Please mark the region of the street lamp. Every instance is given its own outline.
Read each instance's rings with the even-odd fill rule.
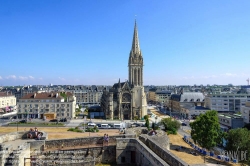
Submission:
[[[18,120],[16,121],[17,127],[17,133],[18,131]]]

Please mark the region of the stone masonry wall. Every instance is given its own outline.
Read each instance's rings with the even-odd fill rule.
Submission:
[[[78,138],[68,139],[50,140],[46,140],[45,143],[45,149],[61,148],[63,144],[64,149],[66,147],[82,146],[95,145],[102,145],[103,141],[103,137],[85,137],[83,138]],[[110,136],[109,139],[109,144],[116,144],[116,138],[133,138],[136,136],[132,135],[117,135],[115,136]]]
[[[147,135],[142,135],[138,137],[140,138],[139,139],[148,147],[156,154],[162,159],[170,165],[173,166],[187,166],[189,165],[175,155],[165,148],[162,147],[159,143],[154,141],[152,138],[145,136]]]
[[[17,139],[21,139],[25,133],[26,132],[11,132],[13,133],[8,133],[0,136],[0,143],[2,143],[15,140]]]
[[[131,139],[125,138],[127,139],[122,139],[118,138],[117,140],[116,153],[116,162],[119,166],[120,163],[121,165],[128,164],[126,165],[131,164],[133,163],[137,165],[150,166],[154,165],[155,166],[168,166],[168,164],[153,152],[144,144],[139,140],[137,139]],[[134,157],[134,159],[131,158]]]

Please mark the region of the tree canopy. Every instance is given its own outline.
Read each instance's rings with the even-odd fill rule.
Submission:
[[[236,129],[231,129],[228,133],[226,138],[227,140],[226,146],[226,150],[231,151],[245,151],[250,152],[250,131],[245,128],[240,128]],[[250,154],[248,153],[247,154],[249,160],[250,158]]]
[[[191,136],[195,143],[198,143],[200,146],[209,150],[213,147],[222,142],[222,131],[220,130],[220,126],[217,112],[212,110],[213,111],[208,111],[204,114],[199,115],[195,121],[191,123],[190,122],[191,132]]]
[[[168,134],[177,134],[177,130],[180,128],[180,124],[177,120],[170,118],[164,118],[161,120],[161,124],[163,124],[165,128],[166,131],[167,129]]]

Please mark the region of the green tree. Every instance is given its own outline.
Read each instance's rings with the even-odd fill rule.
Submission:
[[[177,134],[177,130],[180,128],[180,124],[177,120],[170,118],[164,118],[162,119],[161,120],[161,124],[164,125],[165,129],[168,133],[169,134]]]
[[[86,107],[84,111],[84,114],[88,115],[88,107]]]
[[[149,130],[149,119],[146,119],[145,125]]]
[[[145,115],[144,117],[145,121],[147,119],[149,119],[149,115]]]
[[[201,147],[206,149],[209,150],[222,142],[222,138],[223,136],[221,131],[219,122],[218,115],[217,111],[211,110],[213,111],[208,111],[204,114],[199,115],[195,121],[191,123],[190,122],[191,132],[191,136],[195,143],[198,143]],[[204,162],[205,160],[205,155],[204,157]]]
[[[226,138],[227,142],[226,145],[226,150],[231,151],[247,151],[247,157],[249,161],[247,162],[250,162],[250,153],[249,155],[250,149],[250,131],[248,129],[244,128],[238,128],[236,129],[231,129],[228,133]]]

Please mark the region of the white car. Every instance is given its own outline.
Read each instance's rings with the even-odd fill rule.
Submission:
[[[93,128],[97,125],[94,123],[88,123],[87,126],[87,128]]]

